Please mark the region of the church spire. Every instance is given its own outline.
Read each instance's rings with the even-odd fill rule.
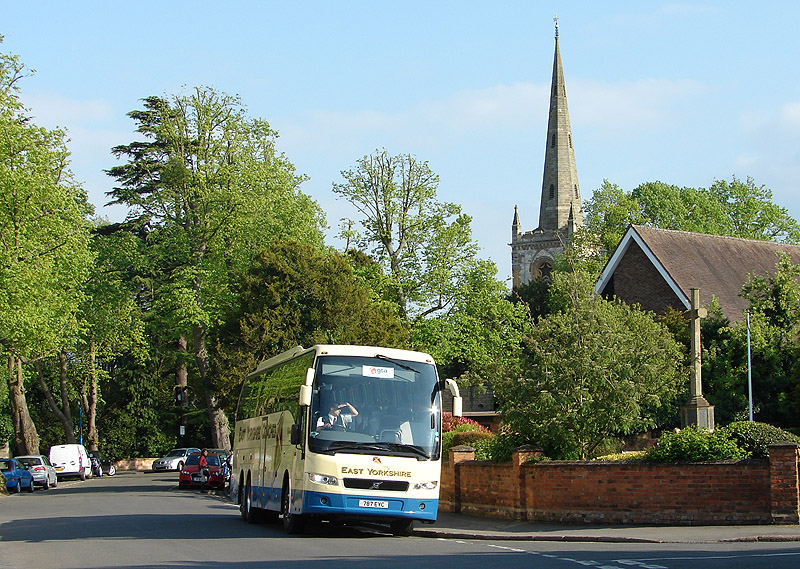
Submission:
[[[566,231],[571,217],[575,228],[583,225],[581,202],[567,101],[566,91],[559,44],[558,16],[555,16],[555,49],[551,89],[549,115],[539,221],[539,227],[546,231]]]

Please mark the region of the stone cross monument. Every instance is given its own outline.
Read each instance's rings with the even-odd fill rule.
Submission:
[[[700,319],[707,317],[707,310],[699,306],[699,289],[692,287],[691,292],[690,326],[691,334],[690,350],[691,364],[690,399],[687,404],[681,408],[681,428],[692,425],[713,431],[715,426],[714,419],[714,407],[702,396],[702,379],[701,356],[702,347],[700,336]]]

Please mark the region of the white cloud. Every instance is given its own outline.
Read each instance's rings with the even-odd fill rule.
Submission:
[[[787,208],[793,217],[800,220],[800,194],[797,190],[800,186],[800,101],[789,101],[776,108],[743,113],[740,119],[740,123],[743,134],[743,148],[741,154],[736,160],[736,166],[742,168],[740,175],[751,175],[757,183],[765,185],[773,191],[773,201],[778,204]]]
[[[105,100],[79,100],[69,99],[60,95],[51,93],[41,93],[37,94],[26,94],[23,98],[24,104],[29,107],[36,123],[49,128],[60,127],[82,123],[90,123],[105,122],[119,118],[113,105]]]
[[[280,128],[282,140],[293,144],[301,140],[312,141],[326,141],[346,133],[350,137],[362,137],[377,131],[390,136],[416,132],[419,137],[461,135],[496,129],[512,129],[527,130],[531,122],[542,120],[542,114],[546,115],[547,87],[523,83],[510,85],[499,85],[484,89],[470,89],[457,92],[444,99],[422,101],[397,112],[386,112],[371,110],[344,112],[317,111],[292,121]]]
[[[588,127],[599,127],[621,133],[639,132],[671,124],[678,120],[678,108],[682,101],[697,98],[708,90],[706,86],[699,82],[691,80],[643,79],[637,81],[610,83],[579,81],[572,82],[573,86],[569,91],[571,122]]]
[[[800,130],[800,102],[791,102],[784,105],[781,112],[781,123],[788,129],[796,129]]]

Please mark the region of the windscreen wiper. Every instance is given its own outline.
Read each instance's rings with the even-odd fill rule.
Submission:
[[[383,443],[393,450],[404,451],[416,455],[420,456],[426,459],[430,459],[431,457],[429,453],[422,447],[417,445],[406,444],[396,443]]]
[[[376,354],[375,357],[382,360],[390,362],[402,368],[410,371],[417,374],[422,373],[416,369],[391,358],[387,356],[380,354]]]
[[[328,445],[326,450],[332,452],[338,452],[347,451],[359,454],[369,454],[376,451],[381,451],[385,452],[389,450],[386,446],[382,446],[374,443],[356,443],[340,441],[335,441]]]

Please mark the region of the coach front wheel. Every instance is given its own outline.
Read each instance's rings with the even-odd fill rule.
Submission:
[[[305,521],[301,515],[291,513],[291,490],[289,481],[287,476],[284,482],[283,489],[281,514],[282,513],[284,529],[290,534],[302,533]]]

